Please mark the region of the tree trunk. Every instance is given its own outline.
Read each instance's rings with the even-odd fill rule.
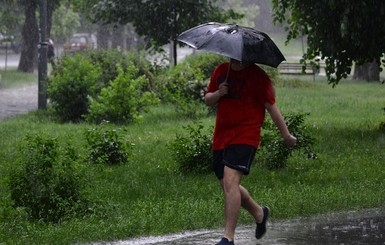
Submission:
[[[51,37],[52,21],[53,14],[55,10],[59,5],[60,7],[60,0],[48,0],[47,3],[47,37],[49,38]]]
[[[356,80],[375,81],[379,81],[380,79],[380,72],[378,63],[374,61],[375,62],[368,62],[361,65],[356,65],[354,72],[353,79]]]
[[[39,38],[38,26],[36,16],[37,5],[35,1],[26,1],[25,10],[25,22],[22,31],[22,47],[18,70],[19,71],[33,73],[37,65],[37,50],[38,46]]]

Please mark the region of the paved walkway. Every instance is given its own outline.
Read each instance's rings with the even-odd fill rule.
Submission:
[[[37,83],[32,85],[26,85],[22,87],[14,88],[0,89],[0,121],[13,116],[20,114],[24,114],[30,111],[37,109],[38,103],[38,87]]]
[[[236,245],[260,245],[264,244],[275,245],[299,245],[322,244],[385,244],[385,209],[369,209],[360,211],[353,211],[314,216],[315,217],[301,218],[284,221],[269,222],[267,233],[262,239],[258,240],[254,239],[254,232],[255,226],[238,226],[236,233]],[[212,245],[219,241],[222,234],[222,229],[217,230],[204,230],[187,232],[165,236],[139,238],[123,241],[93,243],[93,245],[192,245]]]

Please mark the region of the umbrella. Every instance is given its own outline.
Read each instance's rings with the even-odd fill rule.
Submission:
[[[208,23],[197,26],[185,31],[178,36],[177,40],[182,42],[198,50],[202,50],[226,56],[240,61],[263,64],[277,68],[276,67],[285,59],[281,52],[275,44],[267,34],[252,28],[241,26],[234,24],[225,24],[213,22]]]

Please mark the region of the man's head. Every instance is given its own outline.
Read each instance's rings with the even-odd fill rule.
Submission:
[[[241,61],[231,58],[230,60],[231,66],[233,70],[241,70],[245,68],[246,68],[252,64],[253,63]]]

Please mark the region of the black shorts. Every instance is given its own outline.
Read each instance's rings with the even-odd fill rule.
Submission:
[[[237,144],[232,144],[234,145],[229,145],[226,149],[213,151],[213,159],[212,166],[216,176],[219,179],[223,179],[224,173],[224,167],[226,166],[233,169],[237,170],[241,172],[245,175],[248,175],[250,171],[250,167],[253,160],[255,156],[256,151],[255,147],[249,145]]]

